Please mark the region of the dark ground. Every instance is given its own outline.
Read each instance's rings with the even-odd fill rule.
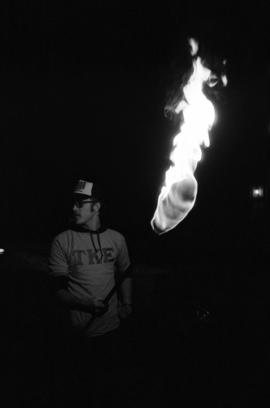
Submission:
[[[227,247],[200,250],[195,247],[189,250],[183,246],[177,260],[177,251],[171,252],[170,263],[167,256],[172,247],[166,248],[166,239],[159,237],[154,248],[146,244],[135,262],[134,285],[134,312],[132,318],[122,326],[122,344],[124,357],[119,363],[119,381],[116,386],[121,388],[118,403],[120,407],[122,395],[125,407],[173,406],[176,400],[179,406],[194,407],[205,403],[209,407],[258,407],[269,406],[270,399],[269,386],[270,357],[269,352],[269,307],[267,266],[268,256],[262,245],[251,244],[237,248]],[[11,248],[1,259],[1,270],[6,282],[3,286],[4,312],[3,324],[4,344],[2,348],[7,392],[10,406],[27,407],[52,407],[55,384],[63,377],[56,363],[60,358],[63,346],[58,325],[47,288],[46,265],[47,246],[29,244],[28,248]],[[55,406],[61,406],[61,400]]]

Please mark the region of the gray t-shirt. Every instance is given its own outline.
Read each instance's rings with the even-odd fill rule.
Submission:
[[[65,231],[56,236],[53,241],[49,258],[50,276],[54,277],[63,276],[68,276],[68,291],[76,297],[95,297],[103,300],[105,297],[115,285],[115,271],[123,272],[130,266],[130,259],[125,239],[122,234],[114,230],[108,229],[99,233],[81,232],[70,230]],[[118,327],[120,323],[117,310],[119,302],[115,293],[110,300],[108,310],[104,315],[95,318],[88,328],[88,323],[92,317],[90,313],[74,310],[70,310],[70,315],[71,325],[74,330],[86,330],[86,335],[90,337],[104,334]]]

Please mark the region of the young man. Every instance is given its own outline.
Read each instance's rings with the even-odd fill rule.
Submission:
[[[113,359],[112,352],[113,339],[120,324],[120,317],[127,317],[131,312],[131,264],[125,239],[122,234],[114,230],[102,227],[100,213],[102,204],[100,198],[95,193],[95,185],[91,182],[79,180],[73,192],[73,226],[55,237],[52,244],[49,260],[50,275],[55,295],[57,301],[68,313],[71,338],[75,340],[75,358],[79,364],[79,370],[85,373],[101,369],[102,374],[111,369],[110,365]],[[92,383],[92,392],[98,387],[97,376]],[[114,290],[118,281],[119,285],[118,290]]]

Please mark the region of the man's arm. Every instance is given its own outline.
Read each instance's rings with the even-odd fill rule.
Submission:
[[[105,311],[106,307],[102,301],[95,298],[85,297],[81,296],[77,297],[71,294],[67,289],[68,277],[64,276],[60,277],[52,277],[50,283],[50,287],[57,304],[62,307],[69,310],[77,310],[94,314],[98,314]]]
[[[126,277],[120,286],[119,290],[120,294],[120,298],[122,305],[132,305],[132,278],[130,277]]]
[[[132,276],[131,278],[132,272],[132,266],[130,265],[125,272],[122,273],[120,278],[119,287],[119,293],[120,307],[121,305],[119,312],[121,318],[125,318],[129,316],[131,314],[132,310]]]

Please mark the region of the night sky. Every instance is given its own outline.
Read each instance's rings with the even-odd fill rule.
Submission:
[[[176,230],[160,238],[160,242],[180,240],[186,234],[191,243],[204,237],[204,242],[226,243],[236,235],[240,240],[249,233],[255,211],[266,220],[267,216],[266,202],[256,210],[248,192],[254,183],[269,185],[269,112],[270,38],[267,2],[256,2],[256,9],[249,6],[235,8],[235,4],[198,6],[193,2],[182,2],[148,6],[132,3],[78,2],[69,5],[65,2],[36,2],[24,4],[12,1],[1,4],[1,93],[1,181],[2,189],[1,212],[1,246],[7,241],[47,241],[64,227],[69,213],[70,193],[75,180],[81,178],[98,181],[106,193],[106,212],[112,226],[119,229],[135,240],[153,236],[150,223],[168,160],[172,140],[178,125],[164,116],[164,108],[170,94],[190,67],[188,40],[191,36],[197,39],[208,61],[217,67],[225,57],[227,64],[228,87],[218,90],[214,100],[218,119],[211,133],[211,147],[204,151],[204,158],[195,173],[199,183],[199,191],[195,208]]]

